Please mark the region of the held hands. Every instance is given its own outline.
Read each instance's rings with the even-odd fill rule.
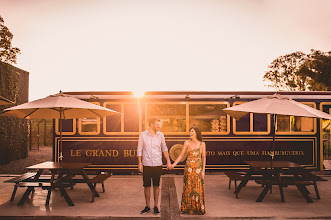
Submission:
[[[170,170],[174,169],[175,166],[173,165],[169,162],[168,164],[167,162],[167,169]],[[140,162],[140,164],[138,164],[138,171],[142,173],[143,171],[143,166]]]
[[[172,165],[170,161],[168,162],[167,163],[167,168],[168,170],[172,170],[172,168],[173,170]]]
[[[175,166],[175,165],[170,163],[169,161],[167,164],[167,169],[169,170],[173,170]]]

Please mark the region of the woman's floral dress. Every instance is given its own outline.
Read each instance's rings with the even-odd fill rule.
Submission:
[[[184,184],[181,205],[181,214],[194,214],[205,215],[205,204],[204,183],[204,179],[200,176],[203,169],[202,158],[201,160],[202,154],[200,148],[192,150],[189,146],[188,149],[188,154],[184,171]]]

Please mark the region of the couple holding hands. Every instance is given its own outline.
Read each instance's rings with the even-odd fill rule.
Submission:
[[[172,170],[179,163],[187,152],[186,164],[184,170],[184,184],[181,203],[181,214],[194,214],[205,215],[205,209],[204,181],[206,160],[206,146],[202,139],[200,128],[194,127],[190,128],[190,140],[185,141],[182,151],[174,163],[171,164],[168,151],[163,133],[160,130],[162,126],[161,120],[153,118],[149,120],[149,129],[140,133],[137,150],[138,160],[138,171],[143,173],[143,182],[146,207],[140,212],[143,214],[150,212],[150,194],[151,183],[153,183],[154,209],[154,214],[159,214],[158,204],[160,179],[162,172],[162,151],[167,161],[167,169]]]

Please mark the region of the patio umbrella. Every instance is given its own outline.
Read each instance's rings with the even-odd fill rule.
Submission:
[[[48,97],[30,102],[9,108],[5,109],[3,113],[0,114],[0,116],[9,116],[22,118],[27,119],[60,119],[60,149],[61,153],[60,160],[62,160],[62,119],[85,118],[94,118],[103,117],[115,114],[120,114],[120,113],[76,98],[70,95],[64,94],[60,90],[60,93],[53,95],[48,96]]]
[[[1,96],[0,97],[0,105],[15,104],[13,102]]]
[[[272,114],[274,122],[273,125],[273,136],[272,153],[271,158],[272,160],[274,155],[275,135],[275,127],[277,115],[283,115],[304,117],[317,118],[331,119],[331,115],[318,110],[293,100],[285,96],[283,96],[278,93],[274,94],[274,95],[263,98],[242,104],[235,106],[223,109],[223,111],[230,115],[232,117],[238,120],[245,115],[249,113],[268,114]]]

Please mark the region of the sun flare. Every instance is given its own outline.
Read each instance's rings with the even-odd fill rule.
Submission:
[[[145,94],[145,90],[140,89],[137,89],[133,90],[134,97],[135,96],[138,98],[140,98],[144,96]]]

